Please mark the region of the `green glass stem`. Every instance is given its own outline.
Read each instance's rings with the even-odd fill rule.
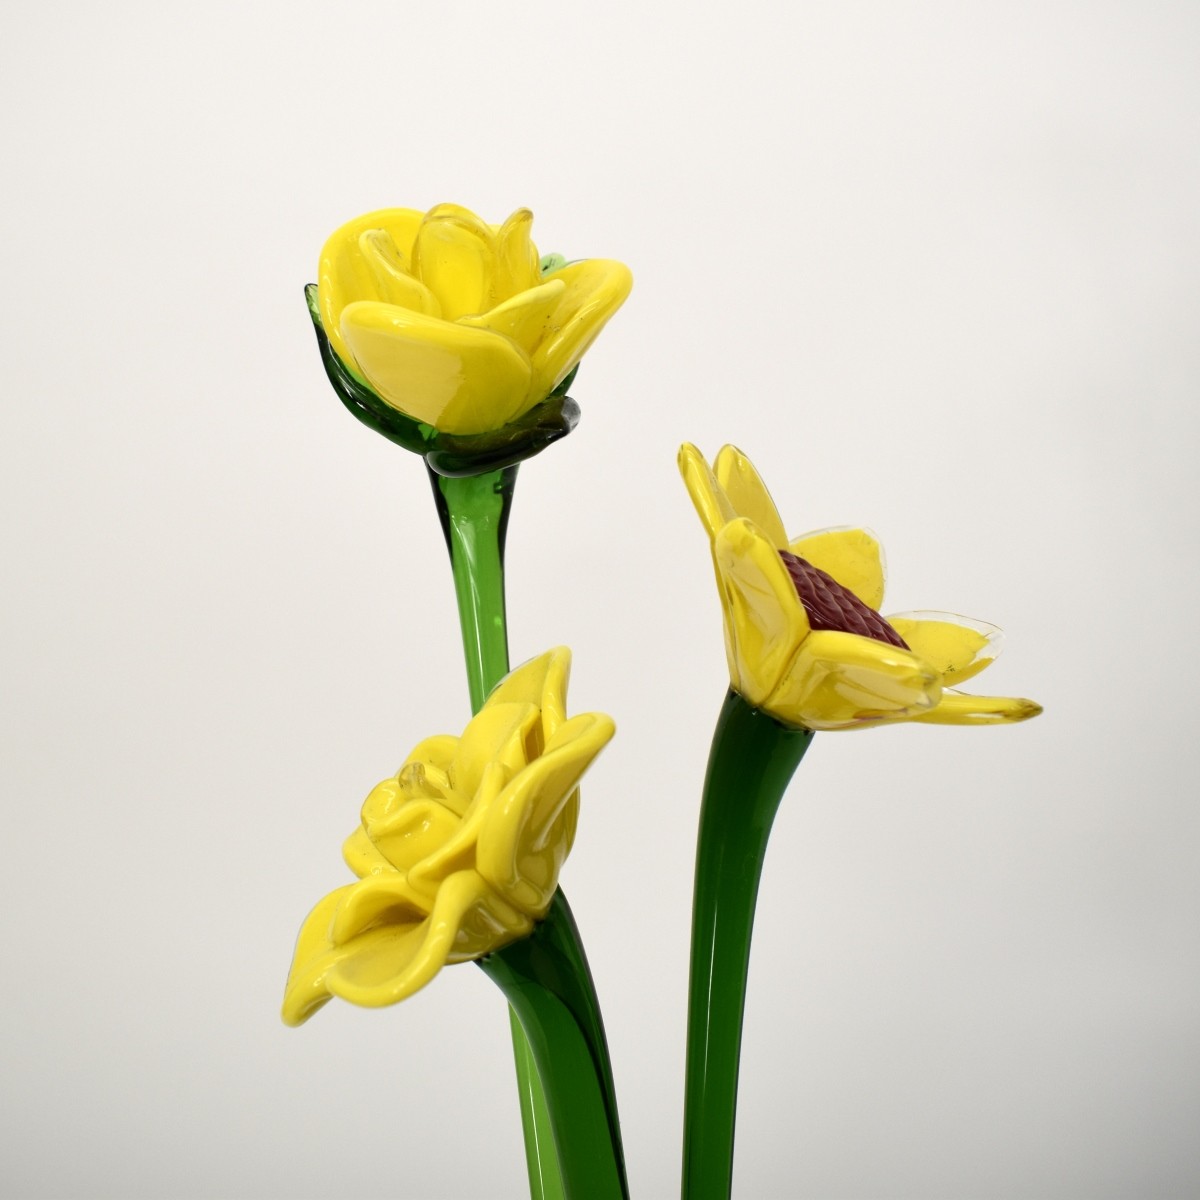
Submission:
[[[491,689],[509,670],[506,624],[503,555],[508,520],[518,467],[514,465],[472,476],[446,477],[429,470],[436,505],[449,551],[460,620],[472,713],[478,712]]]
[[[510,1002],[510,1017],[531,1197],[538,1200],[628,1196],[608,1051],[590,973],[566,899],[559,890],[547,916],[531,935],[479,963],[503,987]],[[435,501],[450,554],[473,712],[478,712],[492,688],[509,670],[505,609],[504,545],[517,468],[516,464],[476,475],[448,477],[429,470]]]
[[[604,1029],[591,975],[571,911],[563,894],[557,891],[547,916],[536,925],[532,934],[481,959],[480,966],[502,988],[525,1030],[549,1101],[549,1111],[567,1200],[628,1200],[618,1112]]]
[[[694,892],[687,1041],[683,1178],[683,1200],[727,1200],[731,1192],[740,1047],[754,915],[761,872],[772,824],[781,799],[814,734],[785,727],[729,691],[717,723],[706,774],[699,827]]]
[[[509,1004],[509,1019],[524,1143],[527,1173],[532,1200],[564,1200],[564,1188],[545,1093],[531,1047],[515,1009]]]

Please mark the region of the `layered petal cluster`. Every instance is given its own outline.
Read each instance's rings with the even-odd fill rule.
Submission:
[[[947,689],[981,672],[998,654],[999,629],[950,613],[912,612],[883,617],[878,613],[885,593],[882,548],[869,530],[854,528],[820,530],[789,540],[775,504],[752,463],[733,446],[723,447],[711,468],[695,446],[684,445],[679,454],[680,471],[710,539],[722,606],[731,685],[749,703],[788,725],[818,730],[849,729],[902,719],[951,724],[989,724],[1019,721],[1039,714],[1041,707],[1025,699],[970,696]]]
[[[408,997],[431,980],[444,964],[479,958],[528,933],[548,910],[577,826],[579,779],[615,731],[611,718],[594,712],[566,718],[565,703],[571,653],[559,647],[520,667],[500,683],[460,737],[436,736],[419,743],[397,775],[376,786],[364,802],[360,827],[347,839],[342,853],[359,880],[332,892],[311,911],[300,932],[282,1006],[285,1023],[299,1025],[334,995],[370,1008],[388,1005]]]
[[[521,208],[496,228],[461,206],[442,204],[425,213],[407,209],[387,209],[366,214],[342,226],[327,240],[319,264],[318,301],[322,325],[332,349],[348,370],[394,408],[445,433],[470,435],[501,428],[541,402],[567,377],[632,288],[631,272],[617,261],[594,259],[565,264],[545,274],[531,236],[532,212]]]

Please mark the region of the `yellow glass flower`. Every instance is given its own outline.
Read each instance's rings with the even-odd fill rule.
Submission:
[[[866,529],[824,529],[789,541],[777,509],[753,464],[733,446],[724,446],[711,468],[694,445],[682,446],[678,463],[693,502],[709,534],[724,616],[727,656],[732,687],[750,703],[786,724],[817,730],[852,729],[900,719],[951,724],[992,724],[1024,720],[1041,712],[1040,705],[1026,699],[971,696],[943,689],[981,672],[997,656],[999,631],[993,626],[948,613],[916,612],[880,617],[885,574],[880,544]]]
[[[320,259],[318,297],[322,326],[334,352],[347,368],[393,408],[450,434],[477,434],[502,427],[541,402],[567,377],[632,288],[629,268],[616,261],[595,259],[567,264],[544,277],[530,233],[533,217],[527,208],[516,211],[500,226],[490,226],[466,208],[444,203],[423,214],[410,209],[387,209],[366,214],[342,226],[327,241]]]
[[[579,779],[615,730],[610,717],[592,712],[566,719],[565,704],[571,652],[559,647],[520,667],[500,682],[460,737],[436,736],[419,743],[397,775],[376,786],[364,802],[361,824],[343,845],[344,858],[360,880],[332,892],[313,909],[300,930],[281,1013],[286,1024],[299,1025],[333,996],[373,1008],[399,1002],[429,982],[444,964],[479,958],[528,933],[548,910],[577,826]]]

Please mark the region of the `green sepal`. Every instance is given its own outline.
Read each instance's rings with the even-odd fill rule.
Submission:
[[[414,420],[387,404],[366,384],[353,375],[334,351],[324,330],[319,311],[316,284],[308,284],[305,288],[306,303],[313,323],[323,364],[334,390],[345,406],[358,420],[394,443],[412,452],[424,455],[435,433],[430,427]]]
[[[325,371],[339,399],[358,420],[397,445],[424,457],[431,470],[442,476],[461,477],[478,475],[515,465],[538,454],[549,445],[568,435],[577,425],[581,415],[578,404],[566,394],[578,370],[578,364],[543,402],[502,428],[475,435],[450,435],[413,419],[388,404],[362,380],[353,375],[333,349],[322,325],[317,298],[317,284],[308,284],[305,289],[306,303],[313,323]]]
[[[580,418],[580,408],[574,400],[564,394],[555,393],[516,421],[495,430],[476,435],[436,434],[424,457],[431,470],[442,476],[457,477],[477,475],[515,465],[537,454],[554,442],[568,435],[576,426]]]

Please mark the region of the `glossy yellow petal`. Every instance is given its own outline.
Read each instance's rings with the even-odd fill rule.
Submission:
[[[512,213],[496,233],[495,242],[494,272],[488,300],[494,306],[525,291],[535,288],[541,281],[540,258],[531,238],[533,215],[529,209],[522,208]]]
[[[361,820],[364,827],[385,821],[408,801],[401,788],[398,778],[392,777],[377,784],[368,795],[360,811]]]
[[[420,742],[409,755],[396,777],[396,782],[405,800],[422,798],[435,799],[460,817],[470,802],[470,794],[459,795],[450,784],[450,769],[458,748],[459,738],[451,735],[436,735]],[[368,808],[372,800],[370,795],[361,815],[364,825],[370,825],[371,821],[384,819],[385,814],[374,808]]]
[[[772,542],[750,521],[743,518],[729,522],[717,534],[713,548],[724,608],[726,639],[733,687],[751,704],[760,707],[776,690],[799,645],[810,635],[810,625],[788,572]]]
[[[632,287],[632,275],[624,264],[611,260],[590,259],[568,265],[553,274],[552,279],[566,285],[548,319],[545,335],[531,353],[536,401],[543,399],[570,373],[608,321],[628,296]]]
[[[328,937],[321,946],[318,932],[309,937],[302,954],[299,945],[285,995],[283,1018],[290,1025],[300,1024],[333,994],[362,1006],[377,1007],[395,1003],[413,994],[431,980],[445,963],[477,958],[529,932],[533,923],[498,897],[474,871],[464,871],[448,879],[439,890],[431,915],[422,917],[418,906],[398,905],[378,915],[380,923],[335,946]],[[315,909],[310,920],[326,916],[331,901],[340,906],[349,892],[365,886],[366,881],[336,892]]]
[[[330,994],[324,984],[325,969],[338,955],[348,951],[334,952],[329,935],[330,926],[338,905],[357,884],[350,884],[336,890],[319,901],[306,918],[299,933],[285,990],[282,1017],[286,1024],[296,1026],[306,1020],[330,999]]]
[[[836,631],[815,631],[804,640],[776,688],[759,707],[787,724],[820,730],[856,728],[884,721],[905,719],[932,708],[941,696],[940,676],[927,663],[905,650],[873,639]]]
[[[459,922],[459,927],[448,957],[449,964],[475,960],[531,932],[534,924],[527,916],[511,906],[473,871],[463,873],[448,880],[449,889],[448,906],[456,904],[455,891],[460,888],[465,895],[468,884],[477,897],[472,905],[466,908]],[[448,890],[445,884],[439,893],[439,904],[443,898],[441,892]]]
[[[513,774],[527,763],[526,750],[531,731],[541,720],[536,705],[528,702],[486,703],[469,723],[458,743],[450,769],[450,778],[459,794],[474,795],[482,782],[485,769],[493,762],[503,763]]]
[[[340,314],[348,304],[359,301],[380,299],[376,272],[363,256],[360,241],[361,235],[372,230],[383,231],[403,261],[409,261],[412,245],[425,214],[411,209],[383,209],[365,214],[343,225],[330,236],[322,250],[318,270],[318,303],[323,327],[334,351],[341,360],[353,369],[355,365],[341,334]]]
[[[449,769],[458,746],[458,738],[441,735],[425,740],[415,749],[396,776],[386,779],[374,787],[365,800],[361,812],[362,825],[367,829],[384,827],[413,800],[433,800],[447,807],[456,815],[461,815],[470,799],[460,800],[450,787]]]
[[[544,337],[566,286],[560,279],[552,278],[545,283],[522,293],[479,315],[460,318],[460,323],[468,327],[488,330],[506,337],[517,343],[528,355]]]
[[[343,858],[347,865],[360,879],[379,872],[393,870],[393,865],[378,851],[364,829],[360,824],[345,841],[342,848]]]
[[[681,446],[678,456],[678,466],[693,504],[711,539],[715,539],[720,530],[738,515],[707,461],[697,448],[689,443]]]
[[[429,894],[435,893],[447,877],[461,870],[474,869],[477,864],[477,847],[480,831],[492,806],[512,776],[512,770],[499,762],[492,762],[486,766],[470,807],[463,817],[441,842],[424,857],[409,868],[408,877],[413,886]]]
[[[444,318],[454,320],[466,314],[478,314],[488,307],[494,263],[495,235],[489,226],[473,213],[459,206],[443,204],[431,209],[418,229],[413,249],[413,273],[437,296]]]
[[[779,550],[788,550],[788,539],[777,508],[759,474],[748,458],[734,446],[726,445],[718,453],[714,466],[715,477],[737,515],[751,520]]]
[[[376,1007],[395,1003],[410,996],[433,978],[443,965],[478,958],[529,932],[533,922],[504,902],[474,871],[463,871],[449,878],[440,889],[431,915],[418,923],[398,922],[379,925],[346,943],[354,952],[341,957],[328,969],[325,980],[328,991],[358,1005]]]
[[[448,771],[456,751],[459,739],[456,735],[440,734],[423,739],[413,750],[405,762],[419,761],[426,766],[435,768],[443,773]]]
[[[878,611],[883,600],[885,581],[885,568],[882,547],[871,531],[861,528],[846,527],[818,531],[801,536],[791,543],[790,551],[830,575],[870,607]]]
[[[370,875],[345,891],[333,912],[328,929],[328,941],[332,947],[340,946],[378,924],[412,924],[430,916],[431,907],[426,898],[413,888],[402,873],[393,870]]]
[[[1015,723],[1037,716],[1043,711],[1042,706],[1033,701],[1022,698],[972,696],[954,692],[946,692],[935,708],[914,718],[925,723],[964,725],[983,725]]]
[[[924,659],[940,672],[946,685],[955,685],[975,676],[998,657],[1003,634],[996,626],[954,614],[928,611],[914,611],[894,615],[886,618],[914,652]]]
[[[384,400],[407,415],[449,433],[470,434],[493,430],[515,419],[530,407],[531,366],[526,355],[506,337],[386,304],[367,302],[348,305],[341,314],[341,333],[354,363],[367,381]]]
[[[374,297],[363,297],[402,307],[410,308],[434,317],[442,317],[441,307],[436,297],[422,282],[407,272],[395,244],[385,230],[373,229],[362,233],[359,238],[359,248],[363,259],[371,270],[376,285]]]
[[[391,866],[401,871],[408,871],[437,851],[454,835],[461,823],[461,818],[436,800],[410,800],[385,821],[365,824],[365,832],[375,848]]]
[[[577,815],[579,780],[616,729],[610,718],[601,714],[582,714],[562,724],[540,757],[511,781],[488,811],[478,837],[477,864],[481,875],[511,904],[535,918],[543,916],[554,894],[560,869],[570,847]]]
[[[541,745],[527,756],[532,759],[566,719],[567,690],[571,663],[571,653],[567,647],[557,647],[519,666],[497,684],[487,701],[488,706],[515,703],[537,705],[541,714]]]

